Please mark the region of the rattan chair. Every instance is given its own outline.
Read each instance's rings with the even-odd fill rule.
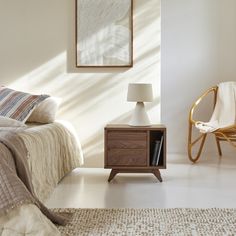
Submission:
[[[218,129],[210,133],[200,133],[198,137],[197,138],[193,140],[193,129],[198,121],[194,120],[193,117],[195,109],[201,102],[206,96],[212,93],[214,94],[214,108],[217,100],[217,96],[218,86],[215,86],[206,91],[203,95],[198,98],[197,100],[192,106],[190,110],[189,117],[189,123],[188,144],[188,155],[189,159],[193,162],[195,162],[200,158],[205,141],[208,134],[212,134],[215,135],[216,144],[217,146],[218,152],[221,157],[222,153],[222,152],[220,144],[221,141],[227,141],[236,148],[236,125],[234,125],[227,127]],[[199,144],[199,150],[197,147],[196,151],[197,150],[195,155],[193,155],[193,148],[195,144]]]

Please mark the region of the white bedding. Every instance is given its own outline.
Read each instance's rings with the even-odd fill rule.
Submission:
[[[57,236],[61,235],[57,228],[56,227],[48,218],[43,215],[39,209],[39,208],[32,204],[26,204],[15,208],[10,211],[7,215],[0,217],[0,225],[3,227],[0,227],[0,235],[3,236]]]
[[[36,195],[42,202],[45,201],[61,179],[69,172],[75,168],[83,164],[83,157],[80,144],[72,126],[64,122],[54,122],[54,123],[43,125],[31,125],[26,129],[18,133],[18,134],[23,140],[28,152],[28,160],[30,171],[32,174],[32,180]],[[0,216],[0,232],[2,236],[17,236],[28,235],[41,236],[54,235],[56,236],[60,234],[56,227],[47,219],[35,205],[31,204],[26,204],[13,209],[3,216]]]
[[[34,125],[28,129],[18,134],[20,135],[26,146],[28,151],[28,160],[30,171],[32,174],[32,180],[35,192],[39,199],[43,202],[46,200],[58,183],[67,173],[83,164],[83,157],[79,141],[72,127],[67,123],[57,122],[43,125]]]

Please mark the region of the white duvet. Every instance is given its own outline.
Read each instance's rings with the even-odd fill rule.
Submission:
[[[0,230],[0,235],[3,236],[57,236],[61,235],[60,233],[54,224],[47,218],[43,215],[39,209],[39,208],[32,204],[25,204],[10,211],[7,215],[0,217],[0,225],[2,226]]]

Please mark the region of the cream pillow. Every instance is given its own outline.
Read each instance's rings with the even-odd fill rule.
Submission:
[[[17,120],[2,116],[0,116],[0,127],[14,127],[27,126],[22,122]]]
[[[51,123],[55,121],[56,114],[58,110],[59,106],[61,102],[61,99],[56,97],[49,97],[40,103],[33,111],[27,120],[27,122],[47,123]]]

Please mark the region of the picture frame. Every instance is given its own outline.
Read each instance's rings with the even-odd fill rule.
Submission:
[[[75,0],[75,55],[76,68],[98,67],[96,68],[105,67],[133,67],[133,0]]]

